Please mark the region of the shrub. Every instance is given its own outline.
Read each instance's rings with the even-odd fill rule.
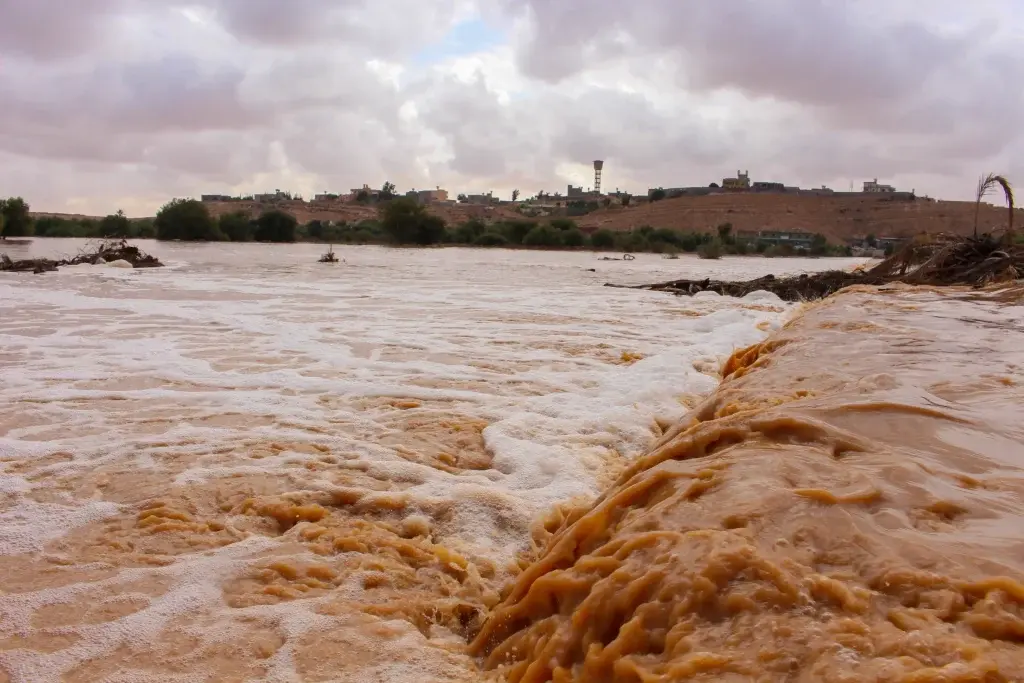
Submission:
[[[652,231],[649,238],[651,242],[658,242],[670,245],[681,246],[681,240],[679,235],[676,231],[666,228],[658,228]]]
[[[552,228],[562,231],[572,230],[577,228],[576,222],[568,218],[554,218],[549,221]]]
[[[523,244],[529,246],[560,246],[562,243],[562,235],[557,231],[548,225],[538,225],[529,231],[523,239]]]
[[[639,232],[635,231],[625,233],[618,233],[616,236],[616,247],[625,252],[642,252],[651,250],[649,242],[645,236]]]
[[[466,244],[477,243],[477,239],[483,235],[486,229],[486,225],[479,219],[474,218],[466,221],[455,228],[451,235],[453,242]]]
[[[287,242],[294,242],[296,238],[297,221],[294,216],[279,210],[271,210],[265,212],[257,219],[253,236],[257,241],[282,243]]]
[[[536,221],[520,220],[506,222],[500,225],[499,231],[508,239],[509,243],[516,244],[523,244],[525,238],[537,225]]]
[[[586,241],[586,236],[578,229],[575,227],[564,232],[562,236],[563,244],[568,247],[581,247],[585,245]]]
[[[508,241],[506,237],[500,234],[493,232],[484,232],[484,233],[476,237],[472,244],[479,246],[504,246],[508,244]]]
[[[615,241],[614,233],[606,229],[599,229],[591,235],[591,245],[596,249],[610,249],[614,247]]]
[[[116,214],[112,214],[108,215],[101,220],[99,226],[101,234],[105,237],[124,238],[131,236],[131,226],[130,222],[123,211],[119,210]]]
[[[722,255],[722,244],[717,239],[712,241],[706,242],[697,249],[698,256],[702,259],[719,259]]]
[[[241,211],[224,214],[219,217],[218,224],[220,230],[229,240],[239,242],[252,240],[253,236],[252,222],[248,214]],[[312,227],[309,235],[316,237],[313,233]]]

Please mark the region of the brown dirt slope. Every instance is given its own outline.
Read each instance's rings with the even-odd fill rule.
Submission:
[[[306,223],[313,220],[325,220],[353,222],[376,218],[378,214],[376,207],[356,204],[339,202],[324,206],[301,202],[282,202],[273,205],[259,204],[255,202],[209,202],[205,204],[215,217],[236,211],[243,211],[255,217],[261,212],[269,208],[276,208],[295,216],[300,223]],[[487,221],[523,219],[521,215],[505,207],[458,204],[454,205],[428,205],[428,211],[443,218],[449,224],[457,224],[472,218],[478,218]]]
[[[731,222],[734,231],[779,230],[799,230],[822,233],[832,242],[873,234],[877,236],[906,237],[924,232],[966,235],[973,231],[975,203],[969,202],[923,200],[899,201],[861,196],[819,197],[760,194],[734,194],[668,199],[650,204],[602,209],[579,219],[580,226],[589,230],[604,228],[615,231],[623,231],[647,225],[697,232],[712,231],[721,223]],[[982,203],[979,225],[980,232],[1006,226],[1007,208]],[[1022,226],[1024,211],[1017,210],[1014,223]]]

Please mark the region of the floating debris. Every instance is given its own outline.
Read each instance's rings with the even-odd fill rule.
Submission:
[[[39,258],[34,259],[12,260],[5,254],[0,254],[0,271],[9,272],[28,272],[39,273],[56,271],[59,267],[88,264],[92,265],[107,264],[117,262],[117,267],[126,267],[125,263],[134,268],[145,268],[162,267],[163,265],[157,258],[142,251],[137,247],[128,243],[125,239],[100,242],[98,247],[70,259],[55,260]]]
[[[833,270],[784,278],[768,275],[748,281],[693,280],[683,279],[646,285],[630,286],[607,283],[606,286],[670,292],[677,295],[691,295],[705,291],[712,291],[725,296],[742,297],[752,292],[762,290],[771,292],[788,301],[818,300],[851,285],[883,285],[898,282],[914,285],[951,286],[958,285],[980,287],[993,283],[1017,280],[1024,271],[1024,247],[1008,244],[989,235],[968,238],[942,235],[925,242],[912,243],[869,270],[841,271]]]

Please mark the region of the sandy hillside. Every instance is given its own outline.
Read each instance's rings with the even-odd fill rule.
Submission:
[[[874,197],[812,197],[746,194],[679,198],[625,208],[617,207],[602,209],[579,219],[581,227],[595,229],[626,230],[646,225],[698,232],[712,230],[721,223],[730,222],[735,231],[758,230],[801,230],[821,233],[834,242],[850,237],[872,234],[879,236],[910,236],[924,231],[966,233],[973,229],[975,203],[940,201],[889,201]],[[1006,226],[1007,209],[983,203],[979,224],[982,229]],[[1024,211],[1018,210],[1014,220],[1017,225],[1024,219]]]

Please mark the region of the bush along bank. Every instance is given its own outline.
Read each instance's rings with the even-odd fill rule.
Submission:
[[[34,235],[44,237],[117,238],[153,238],[163,240],[250,242],[303,242],[413,246],[436,245],[548,249],[581,249],[669,254],[692,253],[708,258],[758,253],[767,256],[849,256],[849,247],[831,245],[819,234],[808,249],[752,243],[735,236],[728,222],[704,232],[688,232],[645,226],[624,233],[600,229],[589,234],[580,229],[572,218],[528,219],[490,222],[474,219],[450,225],[413,200],[403,197],[380,203],[377,217],[350,223],[315,220],[300,225],[292,215],[272,208],[255,217],[241,211],[213,217],[206,205],[195,199],[176,199],[164,205],[153,219],[127,219],[122,211],[101,219],[57,217],[27,217],[28,206],[19,200],[11,203],[10,235]]]

